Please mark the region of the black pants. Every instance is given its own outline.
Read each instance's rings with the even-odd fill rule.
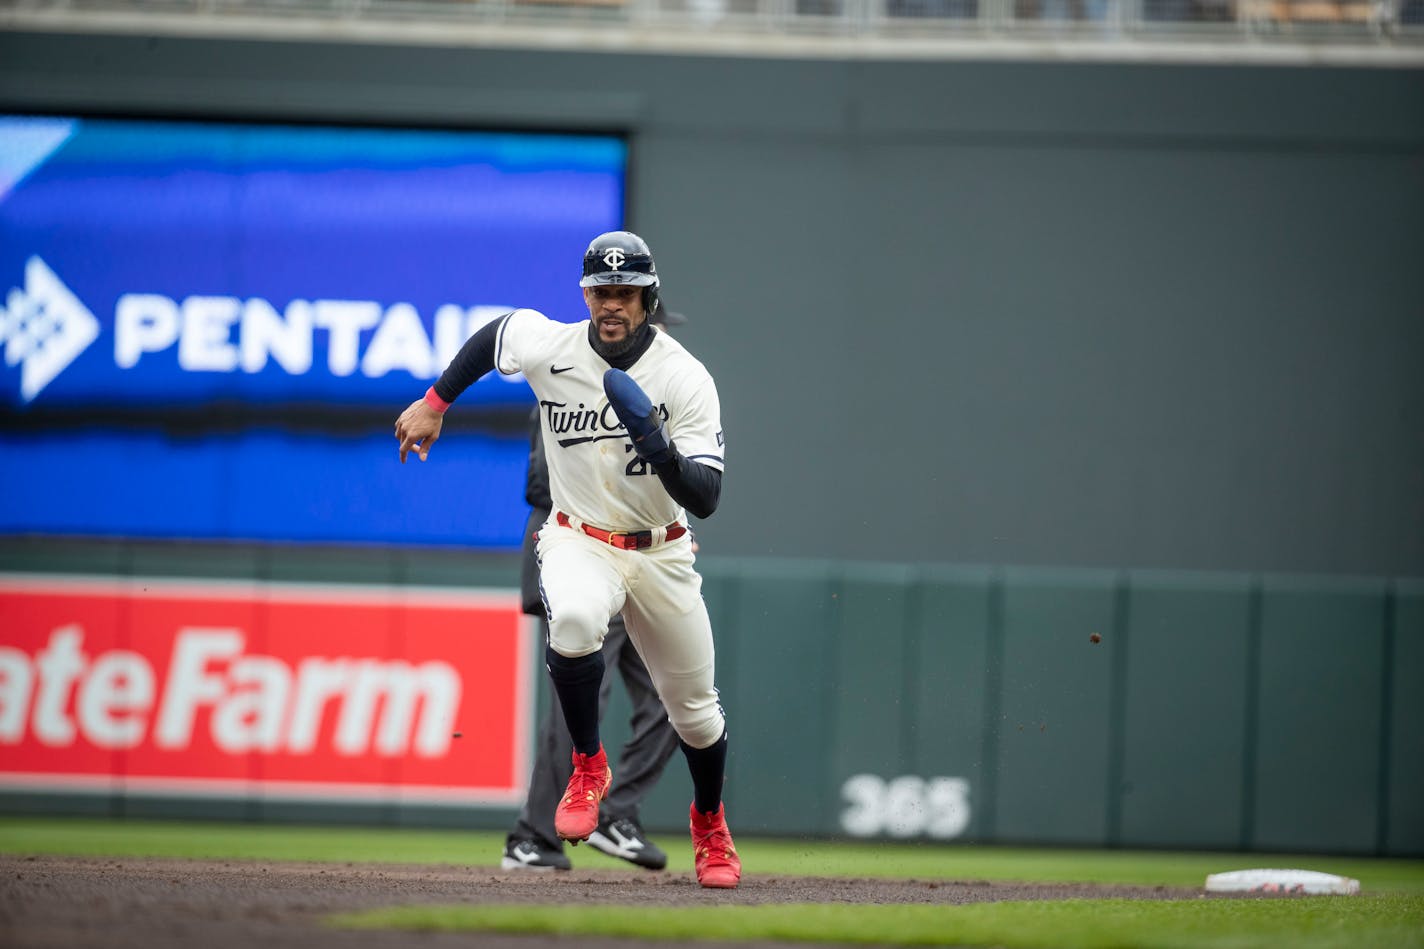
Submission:
[[[615,779],[601,807],[601,815],[610,819],[637,818],[644,797],[656,783],[679,743],[644,663],[629,640],[621,615],[612,617],[602,651],[606,669],[599,694],[599,716],[601,720],[608,703],[615,674],[621,676],[632,704],[631,735],[616,761],[609,761]],[[549,704],[539,726],[527,799],[508,840],[534,839],[547,848],[562,850],[563,842],[555,833],[554,814],[572,772],[572,744],[557,695],[551,687]],[[541,617],[541,646],[548,641],[547,621]]]

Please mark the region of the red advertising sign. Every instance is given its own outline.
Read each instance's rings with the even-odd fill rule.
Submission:
[[[29,576],[0,574],[0,787],[332,800],[397,801],[482,805],[520,803],[527,782],[533,667],[529,629],[515,593],[422,588]]]

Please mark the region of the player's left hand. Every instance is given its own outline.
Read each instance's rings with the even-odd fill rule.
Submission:
[[[614,411],[631,436],[634,450],[642,458],[657,465],[673,458],[673,447],[659,414],[644,391],[625,371],[610,368],[604,373],[603,382],[605,392]]]
[[[438,440],[443,424],[443,415],[435,410],[422,398],[412,403],[398,418],[395,425],[395,436],[400,444],[400,460],[402,464],[406,463],[408,452],[415,451],[422,462],[426,461],[431,447]]]

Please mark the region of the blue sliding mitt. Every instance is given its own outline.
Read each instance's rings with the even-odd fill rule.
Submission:
[[[671,460],[674,452],[673,444],[668,437],[660,415],[644,391],[625,371],[610,368],[603,376],[604,390],[615,413],[630,434],[635,452],[642,458],[654,464],[658,464]]]

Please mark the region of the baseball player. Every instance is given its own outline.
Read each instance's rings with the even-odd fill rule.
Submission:
[[[725,719],[715,688],[713,638],[693,557],[686,513],[708,518],[718,506],[723,466],[723,437],[716,386],[706,368],[667,334],[656,332],[647,317],[656,310],[660,283],[650,249],[639,236],[619,230],[596,236],[584,253],[581,285],[590,320],[574,324],[559,323],[534,310],[519,309],[487,325],[470,338],[434,385],[399,416],[395,428],[402,463],[413,450],[423,462],[440,435],[443,414],[468,386],[494,368],[505,374],[523,372],[538,398],[554,510],[539,532],[537,550],[549,635],[545,660],[573,742],[573,772],[555,812],[556,833],[574,844],[593,834],[612,777],[599,736],[598,694],[604,671],[601,648],[611,616],[622,611],[629,637],[647,665],[689,765],[693,786],[690,825],[697,879],[703,887],[735,888],[741,871],[721,800],[727,750]]]
[[[656,871],[666,867],[667,855],[645,834],[638,816],[643,797],[655,784],[679,744],[646,666],[630,643],[621,613],[611,617],[602,651],[606,669],[599,693],[600,720],[606,710],[615,677],[621,677],[632,705],[631,736],[620,752],[616,776],[601,806],[598,826],[589,838],[590,845],[604,853]],[[527,796],[516,823],[506,840],[501,860],[501,869],[542,871],[571,869],[572,865],[554,828],[554,813],[570,776],[572,746],[556,693],[550,693],[549,706],[540,723]],[[547,642],[548,628],[539,583],[535,544],[536,533],[552,513],[548,468],[542,438],[541,409],[536,406],[531,420],[532,432],[524,498],[532,506],[524,536],[521,569],[521,596],[524,612],[538,616]],[[648,318],[662,331],[687,319],[662,305]]]

